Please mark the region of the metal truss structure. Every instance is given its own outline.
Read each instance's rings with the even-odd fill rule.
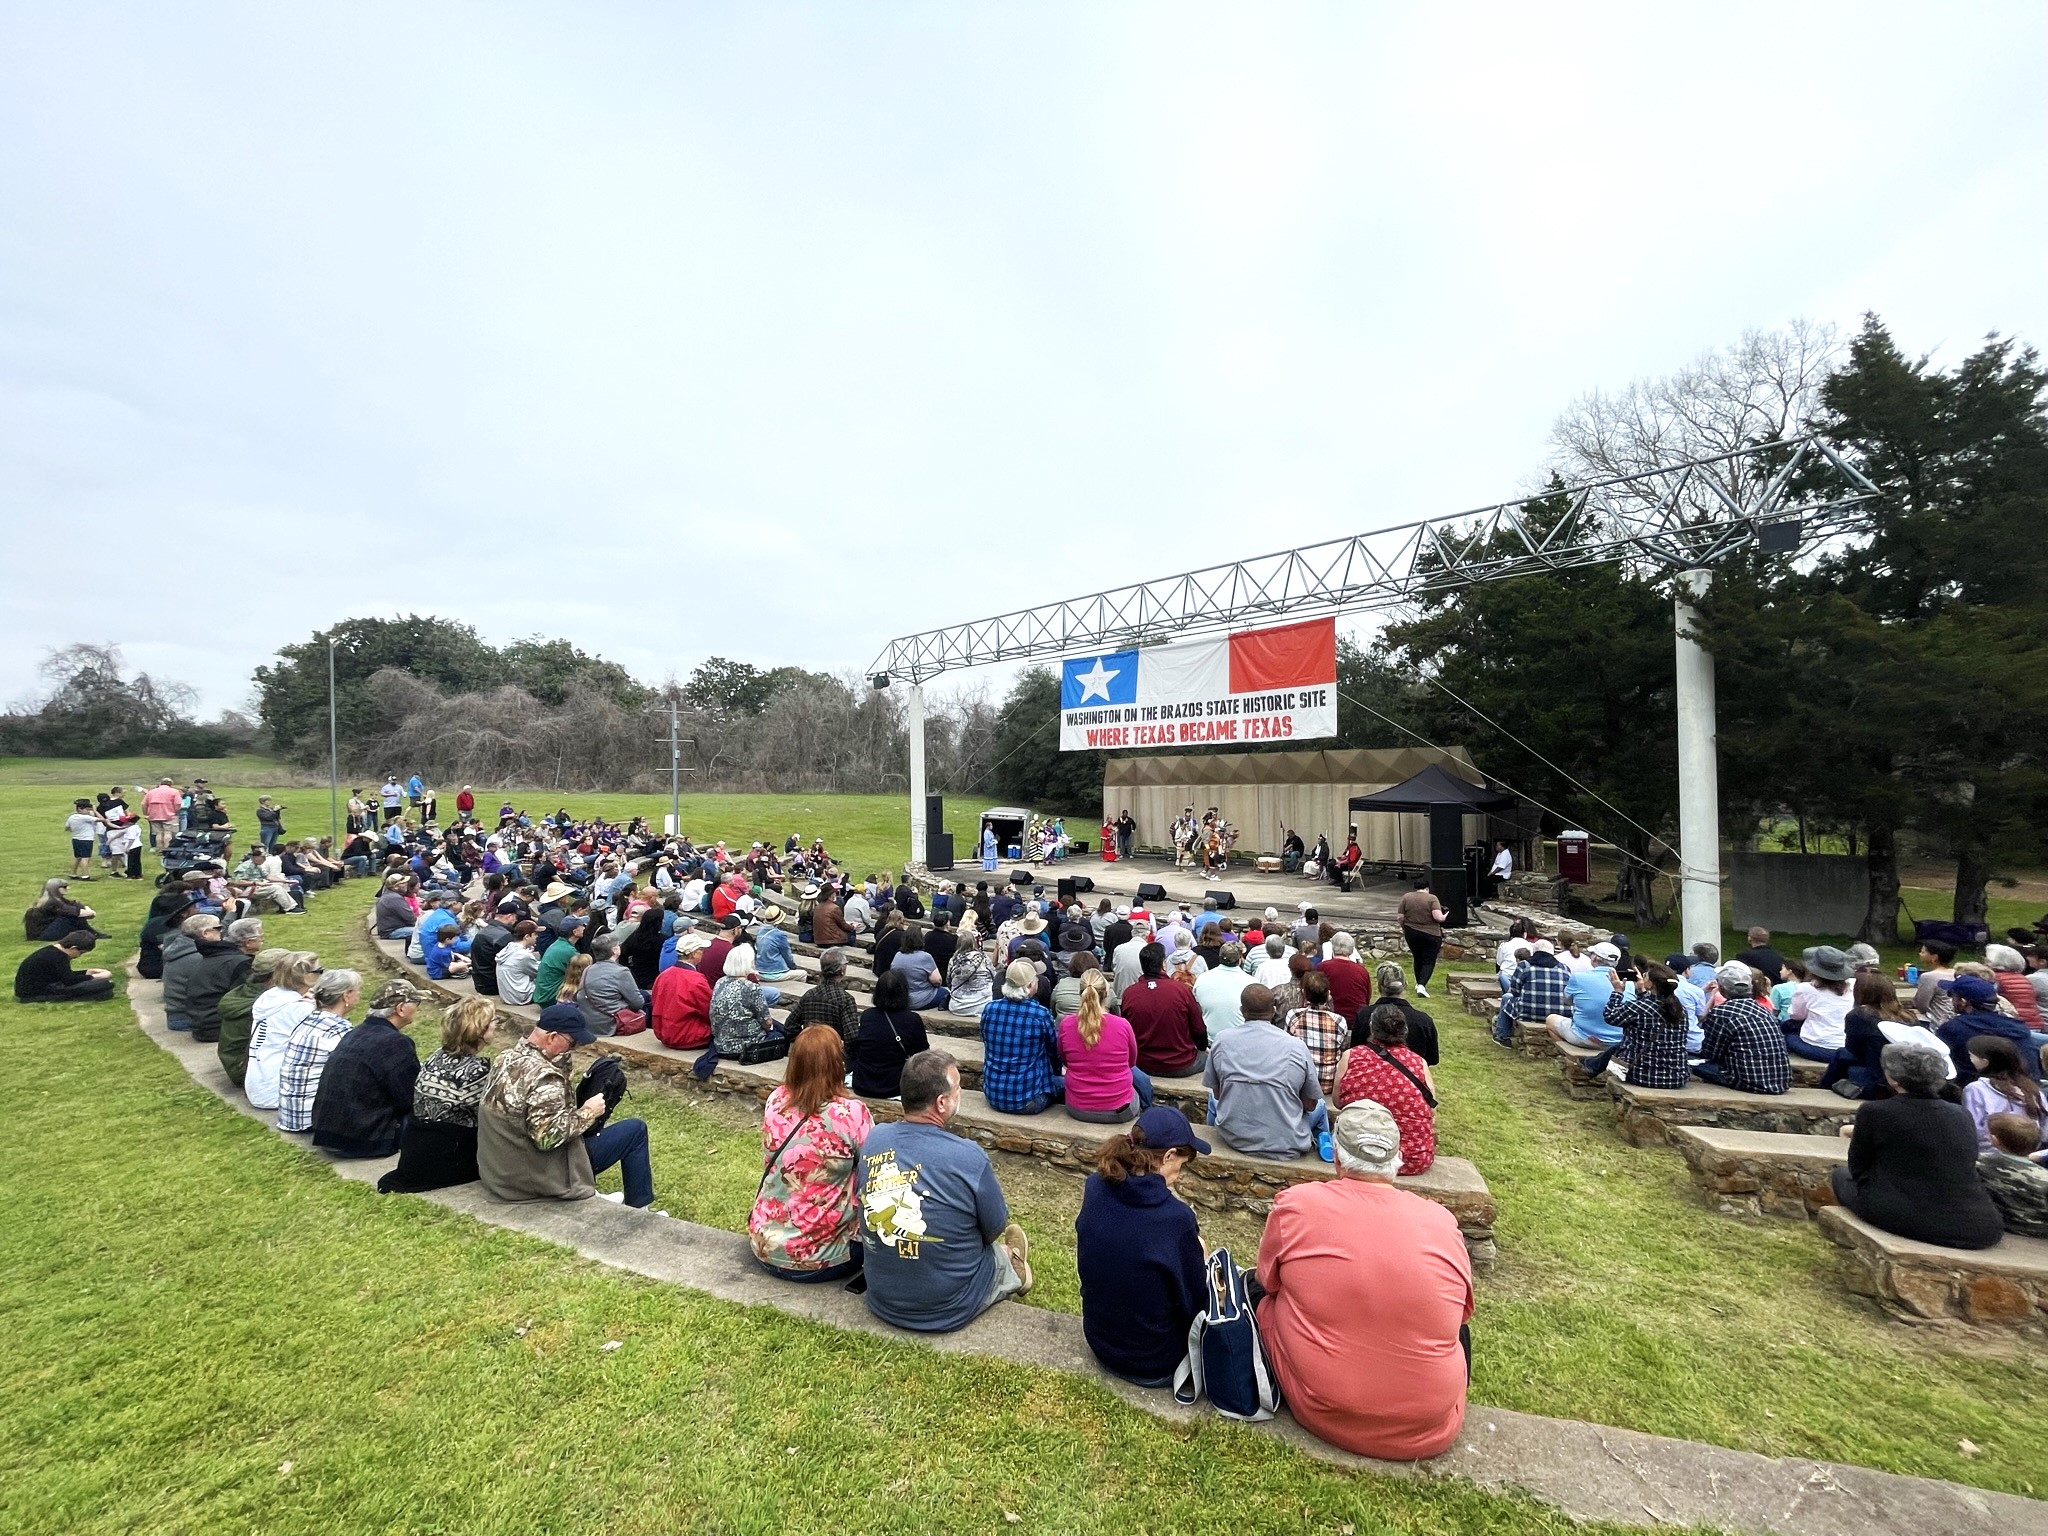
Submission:
[[[1858,531],[1867,524],[1876,488],[1818,438],[1769,443],[1287,551],[1243,560],[895,639],[868,669],[877,682],[921,683],[946,672],[1004,661],[1058,656],[1219,633],[1253,624],[1385,607],[1489,580],[1617,562],[1675,571],[1706,569],[1760,538],[1767,548],[1788,549]]]

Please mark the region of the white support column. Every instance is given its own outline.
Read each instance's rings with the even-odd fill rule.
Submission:
[[[908,692],[907,717],[909,767],[910,833],[910,863],[918,869],[926,868],[928,855],[925,815],[926,788],[925,735],[924,702],[920,683],[912,682]]]
[[[1693,599],[1705,593],[1711,578],[1709,570],[1695,569],[1679,573],[1674,604],[1676,643],[1676,698],[1679,792],[1681,933],[1685,948],[1703,941],[1722,946],[1722,926],[1719,847],[1715,666],[1712,656],[1692,638]]]

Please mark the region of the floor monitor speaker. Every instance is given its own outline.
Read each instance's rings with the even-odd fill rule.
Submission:
[[[1205,899],[1213,899],[1218,909],[1223,910],[1233,909],[1237,904],[1233,892],[1219,889],[1205,893]]]
[[[1144,902],[1165,901],[1169,894],[1162,884],[1141,882],[1137,885],[1136,892],[1137,899]]]

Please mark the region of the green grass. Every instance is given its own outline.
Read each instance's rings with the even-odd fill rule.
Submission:
[[[9,1220],[0,1236],[0,1527],[11,1529],[960,1529],[1113,1530],[1560,1530],[1540,1508],[1459,1488],[1345,1476],[1223,1423],[1165,1427],[1070,1379],[856,1337],[622,1276],[414,1201],[381,1200],[220,1106],[140,1036],[118,1002],[50,1011],[0,1005],[0,1055],[19,1098],[3,1129]],[[1622,1144],[1606,1107],[1566,1100],[1551,1068],[1498,1050],[1478,1022],[1442,1006],[1442,1141],[1480,1166],[1498,1198],[1501,1263],[1480,1286],[1474,1400],[1780,1454],[1824,1457],[2031,1494],[2042,1490],[2035,1426],[2048,1410],[2048,1352],[2038,1340],[1905,1327],[1843,1293],[1832,1251],[1809,1224],[1734,1222],[1705,1210],[1674,1152]],[[660,1203],[679,1217],[741,1227],[759,1170],[758,1129],[742,1111],[635,1075],[631,1108],[650,1122]],[[1073,1311],[1072,1226],[1080,1182],[1029,1160],[1000,1157],[999,1173],[1034,1241],[1035,1305]],[[17,785],[0,770],[1,892],[18,907],[61,858],[63,789]],[[335,962],[365,959],[358,898],[338,895],[275,927]],[[125,941],[148,891],[101,882],[91,889]],[[1256,1220],[1204,1215],[1205,1233],[1249,1259]],[[805,800],[838,844],[839,804]],[[712,828],[729,836],[780,827],[774,820]]]

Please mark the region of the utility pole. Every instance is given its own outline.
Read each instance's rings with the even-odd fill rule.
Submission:
[[[925,748],[925,714],[921,683],[914,681],[909,685],[907,715],[909,768],[908,787],[911,812],[910,841],[910,863],[914,869],[926,869],[928,854],[925,806],[927,790]]]
[[[677,695],[672,691],[670,697],[670,720],[671,794],[672,804],[669,835],[680,834],[680,795],[679,790],[680,764],[679,711]]]
[[[338,744],[335,669],[335,639],[330,635],[327,644],[330,739],[330,835],[333,847],[339,851],[340,845],[338,800]]]

